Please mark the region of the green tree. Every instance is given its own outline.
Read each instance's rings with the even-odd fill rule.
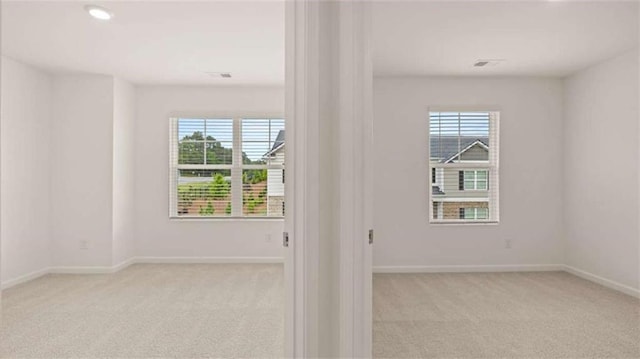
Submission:
[[[247,202],[247,212],[249,213],[253,213],[255,209],[256,205],[255,200],[252,198],[250,198]]]
[[[231,207],[231,202],[229,202],[226,207],[225,210],[225,214],[230,215],[231,213],[232,208]]]
[[[248,184],[255,184],[263,182],[267,180],[267,169],[256,169],[254,170],[246,170],[243,174],[243,183]]]
[[[232,148],[224,147],[221,142],[217,141],[214,137],[210,136],[205,137],[201,131],[196,131],[191,135],[184,136],[180,139],[178,147],[178,164],[231,164],[232,160]],[[184,175],[190,175],[194,176],[203,175],[211,175],[210,171],[187,170],[182,173]],[[206,162],[205,159],[205,150],[206,152]],[[246,157],[245,153],[242,158]]]
[[[214,214],[215,212],[215,210],[211,202],[207,202],[207,206],[203,208],[204,207],[200,206],[199,213],[200,215],[205,216],[209,216]]]
[[[179,186],[178,187],[178,200],[180,205],[185,207],[189,207],[192,203],[193,201],[196,197],[196,193],[192,185],[181,185]]]
[[[218,172],[214,177],[214,178],[210,187],[209,188],[211,196],[215,199],[226,199],[230,192],[230,185],[223,176]]]

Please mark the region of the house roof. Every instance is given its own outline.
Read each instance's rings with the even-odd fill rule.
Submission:
[[[284,147],[285,141],[285,130],[280,130],[277,136],[271,149],[266,153],[265,153],[264,157],[270,156],[279,150]]]
[[[438,159],[439,162],[448,162],[472,147],[477,143],[482,145],[483,147],[488,148],[488,137],[462,136],[461,137],[455,136],[432,136],[430,139],[430,155],[432,159]],[[460,143],[457,141],[460,137]]]

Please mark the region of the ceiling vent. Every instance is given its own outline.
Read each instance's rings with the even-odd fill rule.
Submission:
[[[475,62],[473,66],[476,67],[494,67],[500,64],[505,62],[507,60],[501,59],[480,59]]]
[[[212,77],[229,78],[233,77],[232,76],[231,73],[225,72],[204,72],[207,74]]]

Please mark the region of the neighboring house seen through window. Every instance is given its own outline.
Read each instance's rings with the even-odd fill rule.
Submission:
[[[282,217],[284,212],[284,140],[285,132],[283,119],[229,118],[225,119],[173,118],[171,122],[170,141],[171,148],[170,163],[170,218],[229,217]]]
[[[497,222],[499,218],[498,198],[499,192],[498,147],[499,143],[498,128],[499,112],[443,112],[430,112],[429,153],[429,166],[431,175],[430,208],[430,222],[435,223],[453,222],[457,223],[478,222]]]

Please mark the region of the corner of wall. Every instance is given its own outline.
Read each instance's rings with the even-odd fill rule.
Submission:
[[[561,79],[562,101],[561,105],[562,107],[562,121],[561,132],[562,130],[561,138],[563,138],[563,144],[561,162],[562,170],[561,174],[562,179],[561,181],[563,189],[567,188],[567,179],[568,179],[566,162],[568,162],[567,157],[568,149],[568,145],[566,140],[568,131],[567,130],[567,121],[568,117],[567,104],[567,94],[568,82],[571,76],[566,76]],[[566,221],[567,223],[567,194],[565,189],[563,190],[561,204],[561,233],[559,238],[561,251],[560,262],[564,265],[568,265],[567,245],[568,247],[567,239],[568,235]]]
[[[119,266],[131,260],[135,254],[135,201],[134,197],[135,191],[134,170],[135,153],[134,153],[136,105],[135,97],[136,93],[135,87],[127,81],[114,77],[113,95],[114,103],[113,107],[112,164],[112,187],[111,191],[113,204],[112,213],[112,265]]]
[[[0,101],[2,122],[1,141],[3,149],[1,164],[2,180],[2,236],[0,245],[3,258],[2,271],[3,287],[22,278],[34,275],[50,265],[50,225],[49,210],[51,193],[46,176],[49,172],[50,160],[49,156],[52,92],[52,76],[33,66],[2,55],[0,59],[0,75],[2,88]],[[29,216],[37,216],[39,222],[34,226]],[[20,194],[26,192],[33,194],[30,198],[24,198]],[[11,129],[13,133],[7,133],[6,129]]]
[[[635,286],[635,290],[640,289],[640,209],[640,92],[640,57],[636,48],[591,66],[571,75],[564,79],[564,165],[563,180],[565,189],[563,202],[564,228],[564,264],[574,273],[590,277],[592,281],[607,283],[623,288]],[[594,172],[591,168],[598,163],[607,163],[610,167],[623,166],[636,177],[618,176],[615,185],[606,187],[606,192],[588,191],[593,188],[602,188],[608,181],[603,177],[608,171]],[[585,143],[593,143],[594,149],[585,148]],[[634,146],[635,151],[629,151],[629,146]]]

